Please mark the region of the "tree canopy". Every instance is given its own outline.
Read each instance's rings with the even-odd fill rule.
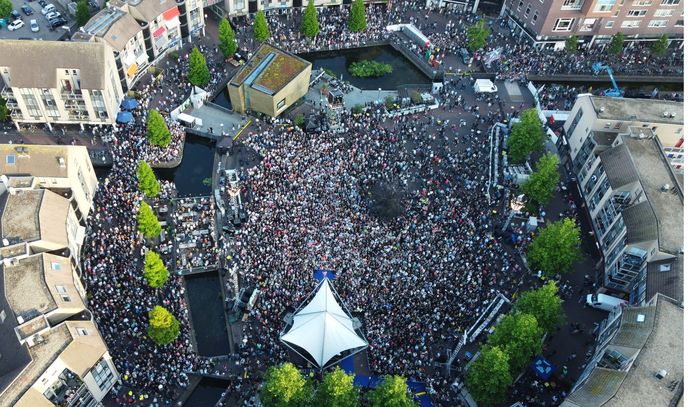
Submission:
[[[364,3],[363,0],[354,0],[351,5],[347,24],[350,31],[353,32],[360,32],[364,31],[367,27],[367,23]]]
[[[560,179],[560,174],[558,170],[559,161],[557,155],[552,153],[547,153],[540,158],[535,170],[530,176],[528,180],[522,187],[523,192],[526,194],[529,200],[536,204],[542,205],[546,205],[554,195],[556,187],[558,186]]]
[[[479,356],[470,366],[465,379],[465,385],[479,406],[486,406],[500,404],[505,400],[507,392],[513,380],[510,373],[509,364],[509,357],[500,347],[484,346],[481,350]]]
[[[166,308],[156,305],[149,313],[149,324],[147,332],[150,338],[158,345],[166,345],[174,341],[178,336],[180,332],[179,322]]]
[[[138,229],[145,237],[149,238],[153,238],[157,236],[161,233],[161,227],[156,216],[149,205],[145,202],[141,202],[137,219],[138,221]]]
[[[474,25],[466,27],[467,47],[470,52],[474,52],[484,47],[490,34],[490,31],[486,23],[486,19],[482,19]]]
[[[195,86],[202,87],[206,86],[210,80],[210,75],[204,55],[203,55],[196,46],[189,55],[188,68],[188,72],[187,76],[190,83]]]
[[[78,0],[75,14],[76,22],[80,27],[87,23],[90,18],[90,12],[89,7],[86,0]]]
[[[347,375],[339,366],[334,370],[324,375],[321,383],[318,384],[316,393],[313,400],[314,407],[359,407],[359,395],[357,390],[354,385],[354,375]]]
[[[580,231],[573,219],[565,218],[561,220],[547,224],[546,227],[540,229],[537,237],[531,243],[528,248],[527,256],[530,267],[536,270],[541,270],[547,275],[551,277],[558,273],[562,273],[570,271],[575,261],[579,260],[580,256]]]
[[[155,197],[159,194],[160,190],[160,185],[152,169],[146,161],[141,160],[136,173],[138,182],[139,189],[147,196],[151,198]]]
[[[544,332],[549,333],[553,331],[555,327],[565,321],[565,315],[562,306],[562,301],[558,294],[558,289],[555,281],[550,281],[540,288],[523,292],[515,305],[517,311],[532,315],[536,318],[538,325]]]
[[[8,119],[10,115],[9,110],[7,107],[7,102],[4,98],[0,97],[0,122],[4,122]]]
[[[263,11],[259,10],[255,15],[254,19],[253,30],[254,36],[258,41],[263,42],[271,36],[269,27],[265,16]]]
[[[537,321],[533,315],[522,313],[506,314],[497,326],[495,330],[489,337],[487,343],[491,346],[497,346],[503,350],[509,357],[509,364],[511,375],[516,375],[523,371],[528,365],[531,358],[541,352],[543,331],[538,325]]]
[[[312,39],[316,37],[319,33],[320,29],[317,12],[313,0],[309,0],[309,3],[307,7],[304,11],[301,26],[301,31],[303,35],[307,37]]]
[[[155,109],[150,109],[148,113],[146,126],[147,128],[147,137],[149,142],[154,145],[161,147],[165,147],[169,145],[171,141],[171,134],[162,115]]]
[[[668,34],[663,34],[659,39],[652,44],[651,49],[651,50],[655,55],[662,56],[666,54],[669,46],[669,39],[667,35]]]
[[[565,43],[565,47],[564,49],[569,53],[574,53],[577,51],[578,47],[578,38],[576,35],[572,35],[567,38],[567,39]]]
[[[169,272],[165,266],[160,256],[155,252],[150,250],[145,254],[144,269],[144,276],[151,288],[160,288],[165,284],[169,277]]]
[[[238,44],[235,35],[228,18],[223,18],[219,25],[219,46],[225,58],[232,56],[236,52],[238,48]]]
[[[408,387],[404,377],[397,375],[394,376],[386,375],[383,382],[367,394],[367,397],[372,407],[413,407],[417,405],[408,391]]]
[[[511,131],[508,141],[508,151],[510,160],[514,163],[521,163],[525,161],[530,153],[537,151],[541,151],[544,147],[545,136],[542,125],[535,108],[524,110],[520,118],[520,122],[514,124]]]
[[[264,406],[283,407],[303,407],[309,405],[312,394],[311,388],[307,380],[303,378],[300,371],[292,364],[287,362],[277,366],[273,366],[268,369],[265,374],[265,381],[260,390],[260,399]]]
[[[11,17],[11,13],[13,9],[13,5],[11,1],[9,0],[0,0],[0,17],[3,18],[9,18]]]
[[[619,32],[613,36],[608,46],[608,49],[611,54],[618,55],[622,53],[624,48],[624,34],[621,32]]]

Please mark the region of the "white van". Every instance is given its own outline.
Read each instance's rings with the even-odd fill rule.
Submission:
[[[497,92],[497,88],[496,86],[491,80],[487,79],[477,79],[475,82],[474,87],[474,91],[477,93],[493,93]]]
[[[614,310],[618,307],[624,307],[629,305],[628,301],[618,298],[604,294],[588,294],[587,297],[586,302],[589,306],[606,311],[610,312]]]

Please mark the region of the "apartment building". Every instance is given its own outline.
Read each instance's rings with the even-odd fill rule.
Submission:
[[[575,384],[571,392],[560,407],[575,407],[598,406],[612,407],[643,406],[683,406],[684,344],[684,312],[681,303],[659,294],[642,307],[630,307],[613,311],[599,327],[594,355]]]
[[[40,41],[2,40],[0,44],[0,76],[2,80],[0,95],[6,100],[10,115],[18,129],[22,124],[45,123],[50,127],[54,124],[114,124],[123,95],[122,89],[118,81],[118,74],[113,53],[109,47],[102,43],[78,43],[59,41]]]
[[[3,259],[0,269],[0,353],[3,362],[0,366],[0,405],[22,407],[53,406],[97,406],[119,378],[105,344],[85,307],[86,296],[81,282],[67,258],[51,254],[41,253],[32,255]]]
[[[564,126],[571,165],[576,176],[580,192],[588,210],[596,240],[602,255],[603,286],[614,291],[628,293],[631,304],[641,304],[659,292],[677,300],[682,299],[683,259],[683,202],[682,177],[674,172],[663,149],[663,145],[670,145],[683,136],[682,103],[663,101],[599,97],[580,94]]]
[[[652,41],[665,34],[679,45],[683,45],[684,29],[684,0],[505,0],[501,15],[508,15],[513,32],[526,38],[539,48],[549,46],[561,49],[569,36],[576,35],[581,43],[589,45],[606,43],[618,32],[623,32],[626,41]]]

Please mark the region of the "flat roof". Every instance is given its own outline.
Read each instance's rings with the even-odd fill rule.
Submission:
[[[15,315],[20,316],[27,322],[35,317],[49,312],[56,309],[57,305],[46,284],[44,272],[43,255],[33,255],[18,261],[16,265],[4,266],[4,273],[5,295],[10,306]]]
[[[137,35],[141,30],[139,23],[129,14],[117,8],[106,8],[95,15],[85,24],[83,28],[86,34],[93,35],[101,38],[111,46],[116,52],[124,49],[130,39]]]
[[[0,323],[0,353],[2,356],[2,363],[0,363],[0,394],[12,382],[31,361],[31,358],[27,347],[21,345],[17,337],[14,329],[18,324],[5,295],[4,271],[3,267],[0,267],[0,310],[5,312],[5,319],[4,323]],[[1,402],[0,405],[6,405]]]
[[[240,86],[250,77],[253,77],[251,86],[255,85],[260,87],[261,92],[264,88],[275,94],[280,90],[311,64],[307,61],[295,55],[286,52],[269,44],[263,43],[256,50],[252,57],[243,68],[238,71],[230,81],[231,85]],[[268,55],[274,55],[271,61],[263,66],[263,63]],[[261,69],[256,72],[257,67]]]
[[[32,145],[26,145],[20,146],[8,144],[0,144],[0,174],[11,175],[15,174],[24,176],[29,175],[40,177],[51,177],[64,178],[68,176],[68,168],[70,164],[69,158],[72,152],[83,149],[87,152],[85,146]],[[13,156],[9,161],[13,161],[13,165],[8,163],[8,156]],[[63,159],[65,164],[61,165],[59,158]],[[24,149],[19,152],[18,148]],[[21,41],[25,43],[30,41]]]
[[[0,225],[2,238],[18,238],[24,241],[31,241],[40,239],[40,232],[39,211],[45,190],[17,190],[14,194],[6,192],[6,202],[2,212]]]
[[[612,98],[613,97],[592,96],[591,101],[598,118],[621,121],[634,120],[644,122],[664,123],[673,124],[684,124],[684,108],[682,102],[652,99]],[[664,116],[666,112],[675,114],[675,117]]]
[[[657,219],[659,245],[661,250],[671,254],[678,254],[683,247],[684,229],[683,201],[681,195],[675,191],[662,192],[661,188],[668,183],[673,189],[677,184],[671,169],[655,139],[639,139],[628,137],[623,137],[624,144],[628,147],[633,162],[638,172],[641,184]]]

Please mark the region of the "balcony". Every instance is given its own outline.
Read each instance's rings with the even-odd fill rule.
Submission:
[[[65,100],[84,100],[80,89],[69,89],[64,87],[62,88],[61,89],[61,97]]]
[[[0,96],[5,99],[7,100],[11,99],[15,99],[13,92],[11,88],[7,86],[5,86],[0,92]]]

